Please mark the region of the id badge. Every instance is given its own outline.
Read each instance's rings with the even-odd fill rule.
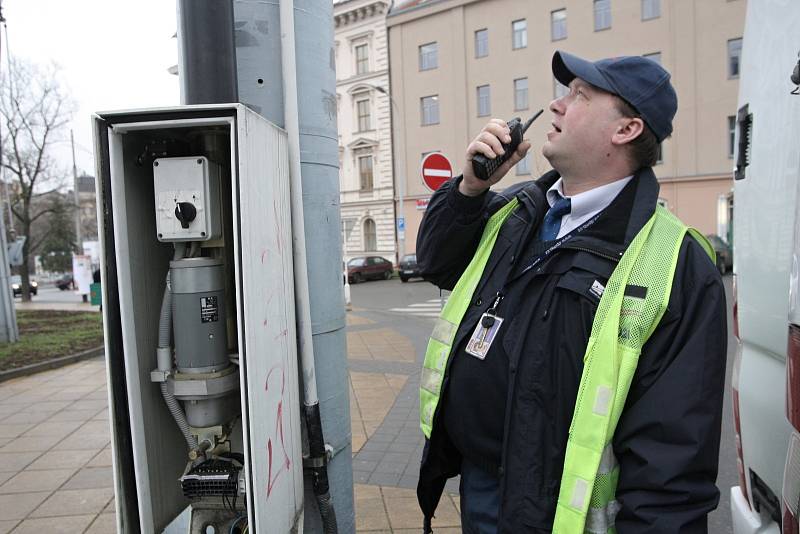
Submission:
[[[503,318],[486,313],[484,313],[479,321],[468,342],[465,350],[469,354],[481,360],[485,358],[498,331],[503,321]],[[489,327],[483,325],[488,321],[492,323]]]

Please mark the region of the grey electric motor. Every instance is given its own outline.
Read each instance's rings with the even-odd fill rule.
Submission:
[[[227,330],[224,297],[223,264],[221,260],[204,257],[198,257],[171,261],[172,320],[175,344],[175,355],[177,371],[171,381],[175,397],[184,402],[187,420],[192,427],[208,427],[227,423],[235,416],[238,409],[239,376],[236,367],[229,360],[227,345]]]

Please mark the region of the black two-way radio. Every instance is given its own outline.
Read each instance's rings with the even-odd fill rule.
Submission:
[[[498,155],[494,159],[490,159],[482,154],[477,154],[473,156],[472,163],[474,173],[480,180],[488,180],[497,169],[511,157],[523,140],[523,136],[533,121],[544,112],[543,108],[533,115],[528,121],[522,124],[520,117],[516,117],[507,123],[510,130],[511,141],[508,143],[501,143],[504,151],[504,155]]]

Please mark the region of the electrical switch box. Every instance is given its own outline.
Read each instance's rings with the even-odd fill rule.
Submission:
[[[157,240],[164,242],[197,241],[206,241],[220,237],[221,231],[219,207],[220,171],[219,166],[204,156],[182,157],[158,158],[153,161],[153,174],[156,208]]]
[[[299,532],[305,508],[302,448],[291,224],[288,141],[286,132],[240,103],[105,112],[94,115],[103,303],[117,525],[117,532],[155,534],[234,532],[246,521],[248,532],[261,534]]]

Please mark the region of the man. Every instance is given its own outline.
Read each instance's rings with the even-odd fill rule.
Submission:
[[[568,94],[551,102],[552,128],[541,151],[554,168],[536,181],[512,186],[501,193],[489,191],[529,150],[527,140],[486,182],[475,177],[471,160],[477,153],[496,158],[510,139],[506,122],[492,119],[469,146],[463,174],[444,184],[431,199],[418,236],[417,258],[425,278],[453,292],[431,336],[421,378],[421,426],[427,437],[417,494],[428,530],[447,478],[460,474],[462,529],[469,533],[545,533],[616,532],[620,534],[707,532],[706,516],[718,503],[716,480],[724,381],[727,334],[724,288],[707,241],[657,205],[659,186],[651,168],[658,159],[659,143],[670,135],[678,102],[667,71],[642,57],[624,57],[591,62],[557,51],[552,66],[555,77],[570,89]]]

